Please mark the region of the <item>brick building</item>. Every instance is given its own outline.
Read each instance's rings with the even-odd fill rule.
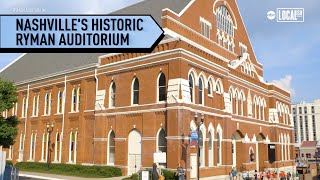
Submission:
[[[240,171],[268,169],[294,171],[293,123],[290,114],[290,93],[263,80],[263,66],[256,58],[235,0],[212,0],[208,1],[192,0],[146,0],[113,13],[116,14],[151,14],[163,28],[166,36],[152,53],[110,54],[25,54],[7,67],[0,74],[3,78],[14,81],[18,88],[18,102],[13,110],[8,110],[4,115],[17,115],[21,121],[16,142],[10,149],[9,158],[19,161],[28,161],[45,162],[49,148],[53,163],[93,164],[117,166],[122,168],[124,174],[131,174],[142,168],[153,167],[153,152],[166,152],[167,162],[161,165],[169,169],[176,169],[179,162],[188,171],[187,176],[192,178],[197,176],[196,166],[197,148],[189,144],[190,130],[196,130],[195,113],[204,118],[204,122],[200,127],[200,177],[224,178],[234,166]],[[51,145],[47,146],[46,122],[54,123],[54,130],[51,136]],[[275,144],[275,162],[268,162],[268,144]]]

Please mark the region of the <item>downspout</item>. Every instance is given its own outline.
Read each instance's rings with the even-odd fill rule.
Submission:
[[[59,159],[61,163],[61,161],[63,142],[64,132],[65,112],[66,97],[67,87],[67,76],[65,75],[64,85],[63,98],[62,116],[62,130],[60,138],[61,143],[60,148],[60,156],[59,154],[60,158]]]
[[[94,145],[93,154],[93,164],[95,164],[95,136],[96,132],[95,123],[95,116],[94,118],[94,129],[93,134],[94,132],[93,137],[93,147]],[[97,69],[95,69],[95,73],[96,87],[96,93],[95,93],[97,97],[98,88],[98,83],[99,85],[98,81],[99,82],[97,75]]]
[[[28,83],[27,92],[26,106],[25,109],[26,109],[24,113],[25,113],[25,120],[24,135],[23,146],[23,150],[24,152],[25,145],[26,131],[27,126],[28,112],[29,97],[29,94],[30,86]]]

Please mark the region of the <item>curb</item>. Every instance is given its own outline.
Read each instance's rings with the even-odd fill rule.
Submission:
[[[52,180],[66,180],[64,179],[56,178],[46,177],[34,175],[24,174],[19,174],[19,176],[33,178],[41,179]]]

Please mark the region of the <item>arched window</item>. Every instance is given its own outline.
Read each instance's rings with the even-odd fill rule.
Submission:
[[[47,159],[47,155],[48,151],[47,153],[48,146],[47,139],[48,141],[48,136],[46,132],[44,134],[43,132],[42,147],[42,154],[41,159],[42,161],[46,161]]]
[[[228,34],[232,37],[234,37],[234,27],[232,18],[228,10],[224,5],[217,7],[216,12],[216,14],[217,28],[223,31]]]
[[[209,153],[208,151],[209,156],[208,154],[209,162],[209,167],[212,167],[214,163],[213,162],[213,135],[211,131],[209,131],[209,138],[208,145]]]
[[[80,101],[81,93],[81,89],[82,88],[78,87],[77,92],[77,104],[76,111],[79,112],[80,106]]]
[[[11,110],[11,115],[14,116],[15,114],[15,104],[13,102],[13,106]]]
[[[200,152],[199,150],[200,155],[199,160],[200,167],[201,167],[205,166],[204,161],[204,141],[205,141],[204,139],[202,130],[200,130],[199,133],[199,146]]]
[[[56,133],[55,148],[55,157],[54,161],[56,162],[60,162],[60,133],[58,132]]]
[[[76,163],[76,151],[77,147],[76,149],[77,145],[77,132],[75,133],[71,132],[70,135],[70,139],[69,154],[69,162],[72,163]]]
[[[20,137],[20,139],[19,150],[23,150],[23,140],[24,142],[23,138],[23,134],[21,132]]]
[[[217,164],[220,165],[221,163],[221,139],[220,132],[218,132],[216,133],[217,141]]]
[[[212,96],[213,95],[212,92],[212,84],[210,80],[208,82],[208,95]]]
[[[22,110],[22,117],[25,117],[26,112],[25,108],[26,110],[26,97],[23,97]]]
[[[167,146],[166,135],[165,130],[161,128],[160,132],[159,133],[157,139],[158,137],[158,145],[157,143],[158,148],[157,150],[161,152],[167,152],[167,148],[166,150]]]
[[[288,160],[291,160],[290,153],[290,137],[288,133],[287,135],[287,145],[288,151],[287,149],[288,155]]]
[[[114,131],[111,131],[109,135],[108,142],[108,153],[109,151],[108,158],[108,163],[109,165],[113,165],[115,161],[115,135]]]
[[[132,104],[139,104],[139,82],[138,78],[134,78],[133,82],[132,91]]]
[[[45,98],[45,106],[44,110],[45,108],[44,114],[47,115],[49,114],[49,97],[48,93],[46,93]]]
[[[63,105],[62,93],[60,90],[58,93],[58,100],[57,107],[58,105],[57,109],[57,113],[62,113],[62,103]]]
[[[36,146],[35,148],[36,144],[36,134],[32,133],[31,135],[30,148],[30,160],[34,161],[35,159],[35,150]]]
[[[234,103],[235,110],[235,114],[238,114],[238,100],[239,102],[238,98],[238,94],[236,90],[235,94]]]
[[[243,117],[244,113],[244,96],[241,92],[240,99],[240,104],[241,114]]]
[[[110,90],[109,93],[110,91],[109,98],[110,102],[109,103],[109,107],[115,107],[116,95],[116,87],[115,82],[112,81],[110,86]]]
[[[158,101],[165,101],[167,99],[166,94],[166,78],[164,74],[165,73],[161,73],[159,77],[158,84]]]
[[[190,74],[189,77],[189,82],[190,94],[191,102],[194,102],[194,94],[193,96],[194,92],[194,79],[192,74]]]
[[[38,116],[39,107],[40,95],[34,95],[33,102],[33,116]]]
[[[75,112],[76,110],[77,102],[76,104],[77,98],[77,93],[75,88],[73,88],[72,93],[72,107],[71,108],[72,112]]]
[[[203,104],[203,99],[204,97],[203,88],[204,90],[203,86],[203,82],[202,78],[199,78],[199,86],[198,97],[199,95],[198,100],[198,104],[204,105]]]
[[[34,95],[33,102],[33,116],[36,116],[37,112],[37,97],[38,96]]]
[[[281,136],[280,142],[281,146],[281,160],[284,161],[284,148],[283,143],[284,141],[282,133]]]

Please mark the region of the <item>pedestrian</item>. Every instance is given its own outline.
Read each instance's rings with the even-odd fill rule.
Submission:
[[[287,174],[287,180],[291,180],[291,173],[289,171]]]
[[[183,168],[182,168],[180,164],[178,164],[177,172],[178,180],[185,180],[185,172]]]
[[[155,162],[153,165],[152,174],[152,180],[159,180],[159,174],[157,170],[157,166]]]
[[[233,167],[232,172],[231,170],[233,180],[237,180],[236,179],[237,174],[236,167]]]
[[[270,169],[267,173],[267,175],[266,175],[268,180],[272,179],[271,178],[271,174]]]
[[[284,171],[281,171],[279,175],[280,176],[280,180],[286,180],[286,177]]]
[[[255,170],[254,177],[255,180],[258,180],[258,174],[257,170]]]
[[[260,173],[260,180],[263,180],[265,175],[265,173],[266,172],[262,171]]]

